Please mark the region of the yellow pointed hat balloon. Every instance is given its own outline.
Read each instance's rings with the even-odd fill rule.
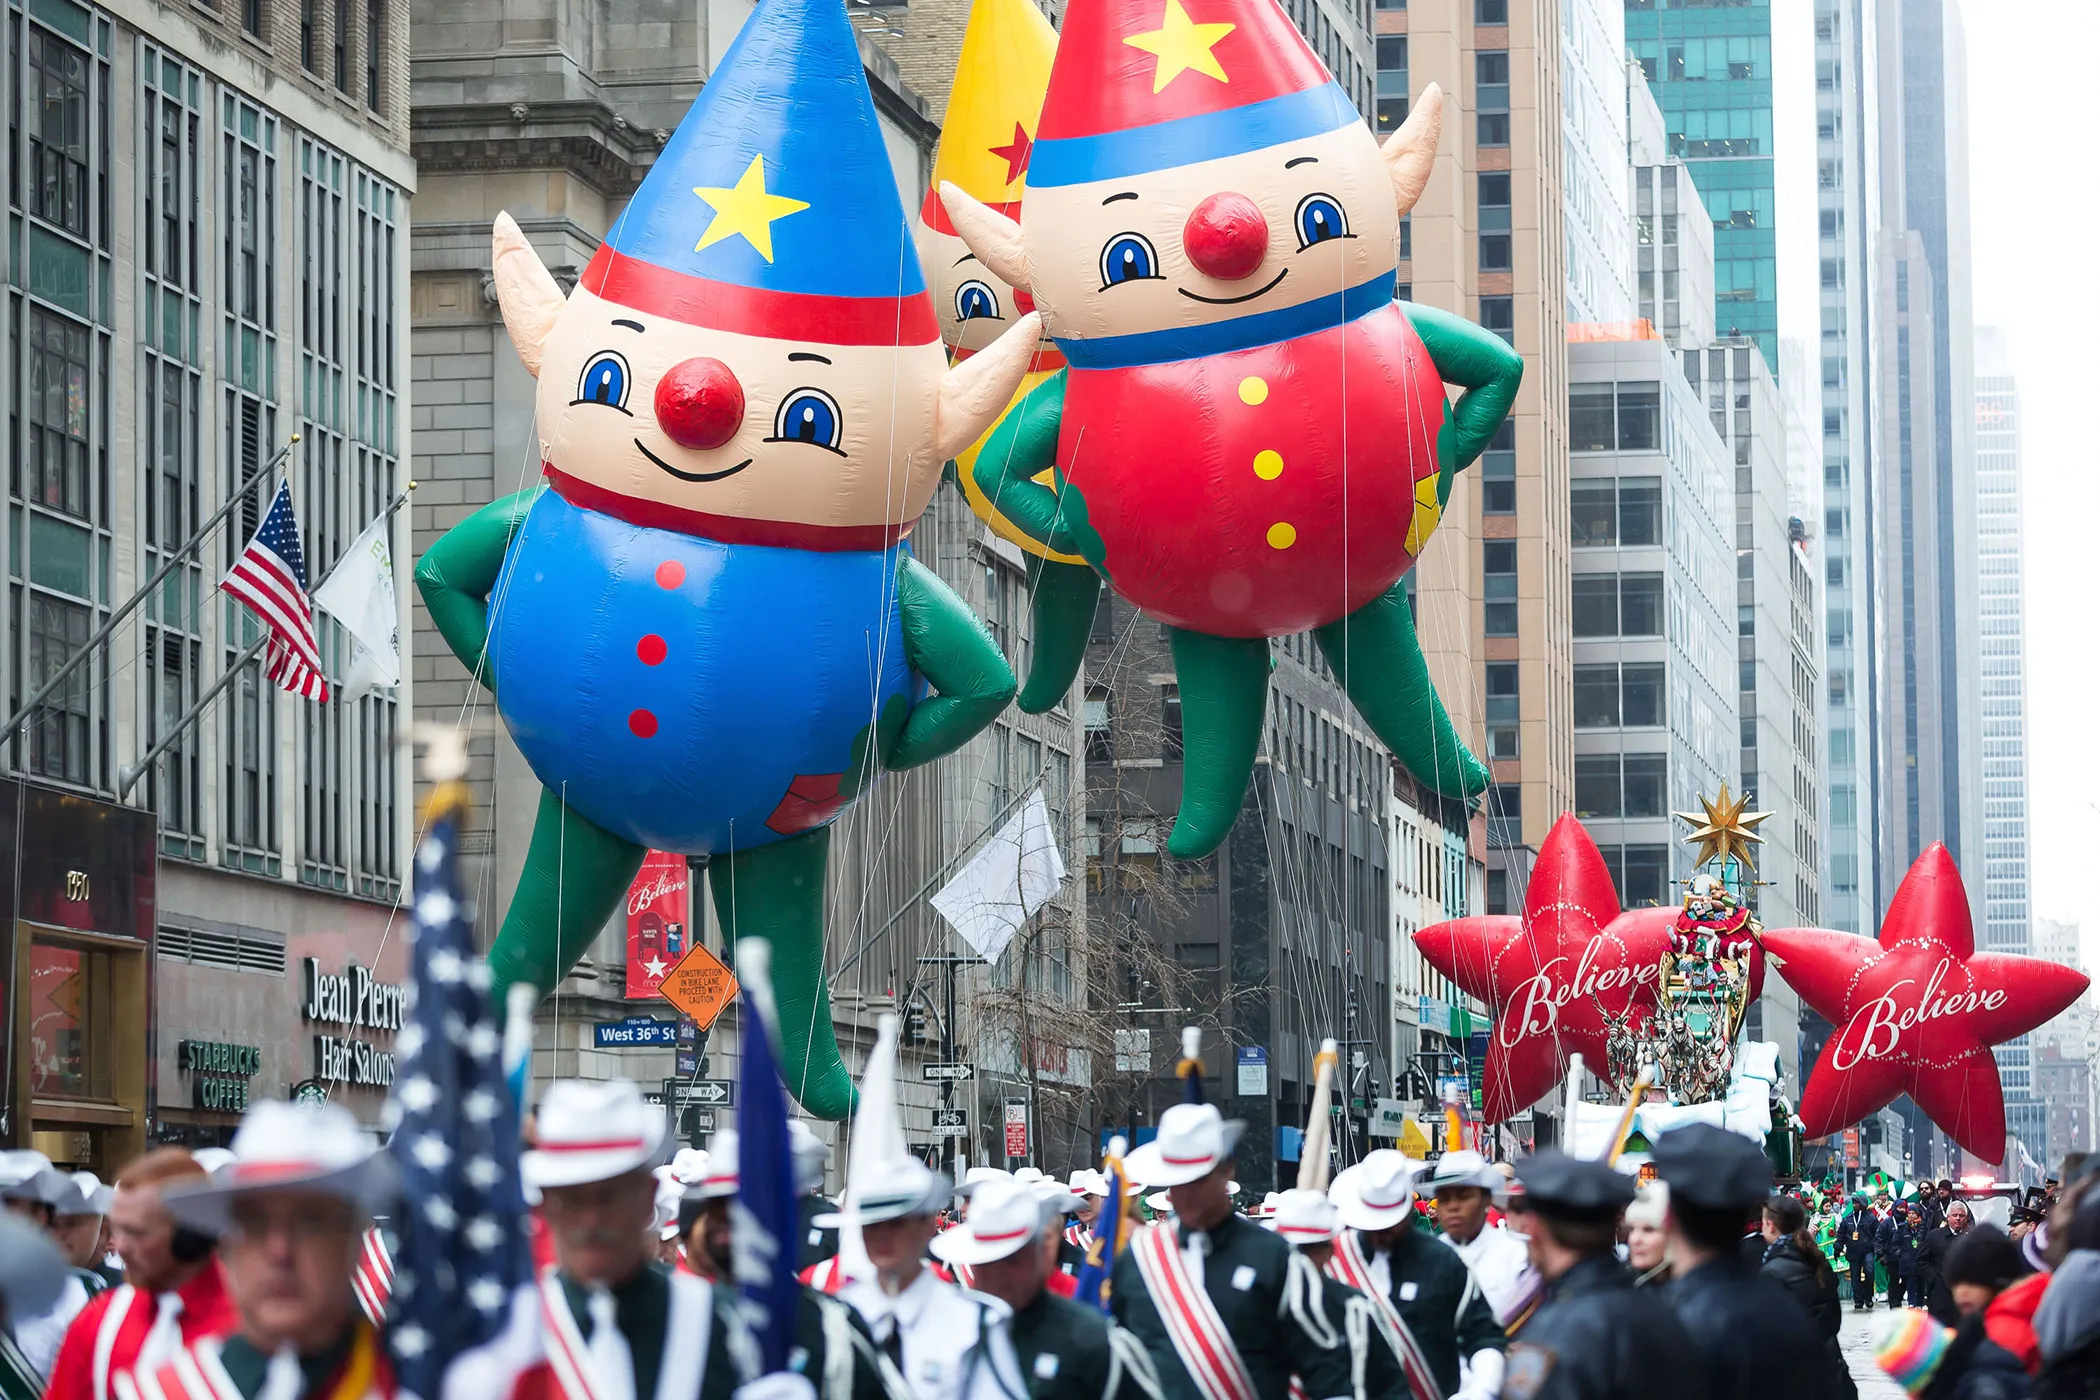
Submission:
[[[1014,217],[1019,215],[1034,138],[1055,52],[1056,33],[1032,0],[974,0],[965,32],[930,187],[922,208],[918,245],[944,339],[958,360],[985,346],[1017,316],[1034,309],[1027,290],[1012,287],[977,260],[955,234],[937,192],[945,181]],[[974,512],[1000,536],[1039,558],[1083,566],[1080,557],[1053,552],[1008,521],[975,483],[973,468],[984,437],[956,456],[958,482]],[[1046,344],[1038,353],[1014,398],[1014,404],[1065,363],[1057,350]]]

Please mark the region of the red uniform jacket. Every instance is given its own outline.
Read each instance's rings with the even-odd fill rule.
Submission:
[[[45,1391],[45,1400],[111,1400],[113,1378],[133,1370],[158,1315],[157,1299],[127,1284],[106,1291],[92,1299],[70,1324]],[[214,1257],[187,1283],[175,1291],[183,1305],[179,1318],[182,1345],[188,1346],[200,1340],[223,1338],[237,1327],[237,1315],[219,1262]]]

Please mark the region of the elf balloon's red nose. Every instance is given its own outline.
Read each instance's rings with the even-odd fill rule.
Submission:
[[[1252,275],[1264,261],[1270,236],[1267,220],[1257,205],[1245,195],[1223,191],[1204,200],[1191,214],[1184,228],[1184,247],[1192,263],[1207,276],[1225,281],[1237,281]]]
[[[741,385],[729,367],[714,358],[696,357],[675,365],[662,377],[655,395],[656,418],[666,435],[683,447],[706,451],[723,446],[733,438],[744,420],[745,398]]]

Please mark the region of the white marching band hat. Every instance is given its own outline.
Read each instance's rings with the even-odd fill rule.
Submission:
[[[521,1173],[527,1186],[540,1190],[601,1182],[662,1163],[669,1125],[663,1107],[646,1103],[633,1080],[616,1079],[605,1081],[560,1080],[550,1085],[540,1100],[535,1116],[537,1138],[535,1147],[521,1154]]]
[[[1031,1181],[985,1181],[973,1195],[968,1219],[934,1237],[929,1249],[942,1262],[973,1267],[1011,1256],[1040,1238],[1051,1207]]]
[[[177,1223],[212,1235],[225,1233],[235,1201],[246,1195],[293,1190],[331,1195],[349,1201],[369,1217],[385,1204],[395,1185],[391,1161],[347,1108],[335,1103],[297,1103],[269,1100],[251,1106],[236,1132],[228,1160],[205,1179],[166,1184],[162,1193],[164,1204]]]
[[[1341,1224],[1349,1228],[1374,1232],[1388,1229],[1411,1219],[1414,1197],[1413,1178],[1423,1165],[1393,1149],[1378,1149],[1339,1174],[1332,1184],[1330,1196],[1338,1212]]]
[[[1335,1240],[1342,1225],[1337,1207],[1325,1192],[1313,1189],[1293,1189],[1275,1194],[1273,1214],[1268,1226],[1294,1246]]]
[[[1468,1149],[1447,1152],[1431,1169],[1426,1180],[1435,1195],[1434,1188],[1451,1187],[1475,1187],[1493,1192],[1507,1189],[1508,1179],[1494,1168],[1481,1153]]]
[[[1132,1180],[1148,1188],[1165,1188],[1200,1180],[1229,1159],[1246,1125],[1240,1120],[1225,1120],[1213,1104],[1180,1104],[1170,1107],[1161,1115],[1155,1138],[1129,1152],[1124,1161]]]

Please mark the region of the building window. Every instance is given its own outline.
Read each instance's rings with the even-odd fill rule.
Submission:
[[[1508,0],[1475,0],[1474,9],[1474,17],[1476,25],[1506,25],[1508,21]]]
[[[366,104],[374,114],[382,111],[382,87],[381,72],[384,32],[383,28],[384,0],[369,0],[367,11],[367,31],[365,37],[366,75]]]
[[[1578,479],[1571,487],[1571,542],[1578,547],[1617,546],[1651,546],[1660,543],[1661,490],[1659,477]]]
[[[1576,728],[1587,729],[1636,728],[1659,727],[1665,723],[1664,669],[1661,663],[1581,665],[1574,668],[1574,711]]]
[[[1617,385],[1589,384],[1574,386],[1570,391],[1570,451],[1658,451],[1662,448],[1661,429],[1660,384],[1655,381],[1636,381]]]
[[[1514,298],[1510,296],[1483,296],[1479,298],[1480,308],[1480,323],[1482,327],[1498,335],[1514,346]]]
[[[1475,76],[1476,144],[1481,147],[1507,147],[1510,143],[1510,97],[1509,56],[1507,50],[1483,50],[1475,53]]]
[[[1619,893],[1621,905],[1627,909],[1675,902],[1667,899],[1669,875],[1669,849],[1667,845],[1610,845],[1600,846],[1600,853]]]
[[[1512,269],[1511,176],[1507,171],[1482,171],[1477,174],[1479,271],[1508,271]]]
[[[23,100],[27,170],[26,201],[30,213],[81,238],[89,236],[90,60],[87,51],[33,25],[28,25],[25,43],[27,62]]]
[[[1596,573],[1575,575],[1572,581],[1573,634],[1579,638],[1662,636],[1663,593],[1661,573]]]
[[[1519,757],[1520,712],[1519,699],[1519,665],[1512,662],[1490,662],[1485,665],[1485,683],[1488,756],[1492,759],[1514,759]]]
[[[1377,68],[1375,87],[1376,99],[1375,128],[1382,135],[1397,130],[1406,118],[1409,105],[1408,42],[1406,35],[1377,35],[1375,48]]]
[[[260,38],[262,34],[263,0],[243,0],[243,27],[251,35]]]
[[[144,511],[139,567],[143,578],[166,564],[199,524],[204,396],[200,354],[199,250],[202,74],[142,40],[138,65],[142,122],[137,153],[138,184],[145,201],[139,315],[140,385],[143,396],[138,432]],[[167,588],[145,605],[140,671],[145,686],[141,715],[141,752],[170,734],[200,696],[203,646],[198,600],[209,595],[201,559],[185,557]],[[188,859],[204,858],[201,743],[193,726],[167,749],[144,777],[147,802],[160,814],[162,854]]]
[[[1177,684],[1167,684],[1162,687],[1161,701],[1162,709],[1162,757],[1169,760],[1177,760],[1183,756],[1183,719],[1182,702]]]
[[[336,0],[333,45],[334,86],[346,94],[351,91],[351,57],[350,46],[352,10],[350,0]]]
[[[1522,789],[1519,783],[1495,783],[1489,786],[1487,806],[1489,845],[1504,848],[1522,845]]]
[[[1506,416],[1482,454],[1481,469],[1483,512],[1487,514],[1507,515],[1516,513],[1516,482],[1515,421]]]
[[[71,319],[33,306],[28,313],[28,336],[24,349],[28,379],[28,489],[36,503],[84,520],[90,513],[89,471],[90,328]]]
[[[1106,763],[1113,761],[1114,753],[1110,692],[1106,687],[1090,686],[1083,702],[1083,725],[1086,743],[1086,761]]]
[[[310,73],[315,71],[317,59],[317,27],[316,0],[301,0],[300,41],[300,60],[302,69]]]
[[[1517,636],[1518,618],[1517,549],[1515,541],[1489,540],[1482,544],[1483,560],[1484,636]]]

